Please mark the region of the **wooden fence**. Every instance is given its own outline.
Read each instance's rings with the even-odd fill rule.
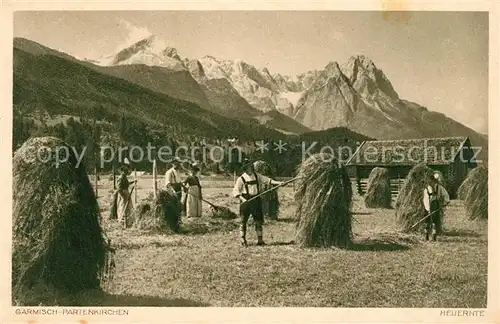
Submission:
[[[351,178],[351,182],[353,186],[353,190],[361,195],[365,194],[367,190],[368,179],[367,178],[363,179],[360,179],[359,188],[355,178]],[[399,192],[399,191],[403,184],[404,179],[390,179],[391,193],[394,199],[395,198],[396,198]]]

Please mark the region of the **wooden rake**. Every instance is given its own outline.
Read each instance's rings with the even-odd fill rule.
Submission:
[[[204,202],[208,204],[214,211],[221,212],[225,212],[230,209],[228,209],[228,208],[216,205],[208,201],[203,198],[201,198],[198,196],[192,194],[188,192],[184,192],[196,198],[200,199]],[[174,193],[178,193],[180,192],[176,192]]]
[[[443,209],[444,207],[444,206],[437,209],[431,213],[430,213],[416,223],[409,228],[412,229],[426,219],[435,213]]]

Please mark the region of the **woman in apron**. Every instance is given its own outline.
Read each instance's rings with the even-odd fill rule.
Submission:
[[[121,174],[118,180],[118,184],[117,211],[117,217],[119,222],[126,224],[129,215],[131,210],[132,206],[131,196],[129,192],[129,186],[136,182],[134,181],[130,182],[127,177],[129,176],[131,172],[130,168],[128,164],[124,164],[121,169]]]
[[[199,179],[197,175],[200,170],[197,166],[192,166],[190,174],[183,183],[185,194],[184,201],[186,216],[189,217],[202,217],[202,192],[201,185]]]

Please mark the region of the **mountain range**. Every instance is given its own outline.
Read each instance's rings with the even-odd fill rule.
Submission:
[[[183,58],[176,49],[168,46],[156,36],[152,36],[97,60],[81,60],[26,39],[14,38],[14,48],[29,53],[51,55],[82,65],[100,73],[127,81],[158,93],[195,104],[203,110],[245,124],[257,124],[284,134],[299,134],[339,127],[343,127],[367,137],[379,139],[393,139],[456,136],[468,136],[473,144],[487,148],[487,137],[460,123],[442,114],[401,98],[382,70],[378,68],[372,60],[363,55],[353,56],[343,64],[334,61],[327,63],[322,70],[309,71],[296,76],[290,76],[272,73],[267,68],[259,69],[241,60],[223,60],[207,55],[200,58]]]

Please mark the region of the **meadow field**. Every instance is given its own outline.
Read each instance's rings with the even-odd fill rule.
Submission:
[[[105,288],[105,294],[85,296],[72,301],[73,305],[153,306],[273,306],[368,307],[439,307],[443,308],[462,307],[487,307],[487,223],[466,220],[462,201],[453,200],[445,212],[444,233],[436,242],[425,242],[422,235],[400,234],[395,222],[394,209],[365,209],[362,197],[355,195],[353,203],[353,229],[355,245],[351,250],[332,248],[301,248],[294,244],[294,213],[293,184],[279,190],[281,205],[279,221],[265,220],[264,235],[267,246],[257,246],[253,225],[249,224],[248,235],[249,246],[245,248],[239,245],[238,220],[211,219],[208,205],[204,203],[205,213],[201,219],[183,219],[183,233],[174,235],[143,232],[136,229],[120,229],[116,222],[108,220],[113,181],[102,176],[98,188],[99,201],[106,232],[116,250],[116,272],[113,279]],[[228,207],[237,212],[238,202],[230,196],[234,179],[203,177],[202,182],[204,198],[215,204]],[[145,198],[152,190],[151,176],[142,176],[138,182],[138,200]],[[158,179],[159,186],[163,185],[163,177]]]

